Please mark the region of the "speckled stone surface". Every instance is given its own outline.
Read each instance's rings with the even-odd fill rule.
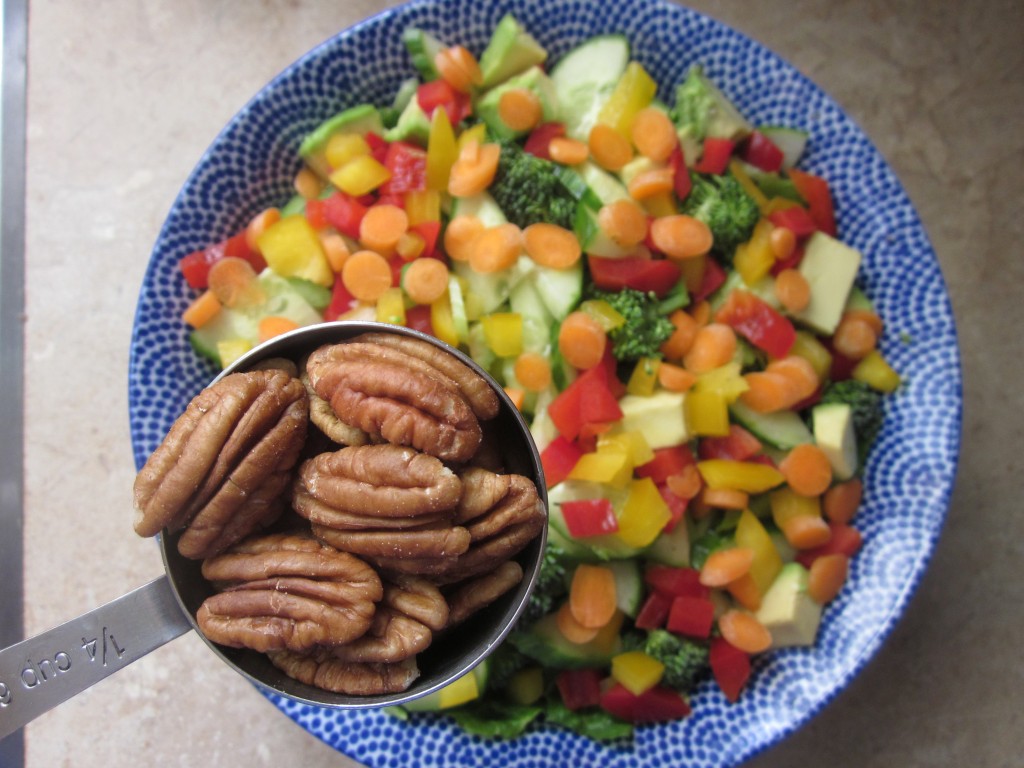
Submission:
[[[886,646],[846,692],[796,735],[749,762],[749,766],[1017,766],[1024,752],[1021,724],[1024,678],[1014,640],[1023,618],[1019,580],[1024,524],[1017,493],[1024,467],[1018,447],[1022,408],[1019,330],[1024,324],[1021,216],[1024,106],[1024,7],[1015,2],[796,0],[781,5],[709,0],[690,4],[773,48],[829,92],[861,125],[893,166],[922,216],[945,272],[958,321],[965,375],[964,451],[947,527],[924,583]],[[161,573],[158,550],[131,532],[130,491],[134,472],[127,426],[126,370],[133,309],[149,251],[178,187],[221,126],[269,79],[316,43],[387,5],[375,2],[145,0],[97,4],[37,0],[30,3],[27,227],[25,624],[35,634]],[[192,636],[186,635],[40,719],[26,730],[27,766],[171,766],[356,765],[295,726]]]

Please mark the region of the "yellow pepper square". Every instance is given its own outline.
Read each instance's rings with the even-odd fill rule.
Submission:
[[[665,667],[662,663],[641,651],[631,651],[613,656],[611,663],[611,676],[633,694],[637,696],[652,688],[660,682],[663,676]]]

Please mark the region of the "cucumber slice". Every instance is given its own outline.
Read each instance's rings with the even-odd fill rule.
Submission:
[[[787,169],[795,166],[805,151],[809,136],[807,131],[785,126],[762,126],[758,128],[759,132],[772,141],[781,151],[783,155],[782,168]]]
[[[402,39],[414,67],[425,81],[438,80],[439,74],[434,64],[435,56],[446,47],[441,41],[431,34],[421,29],[415,28],[406,28],[403,33]]]
[[[598,223],[598,212],[585,203],[577,203],[577,208],[574,223],[574,231],[581,244],[583,252],[589,255],[608,258],[622,258],[630,255],[630,251],[615,243],[601,228]]]
[[[578,173],[584,182],[594,194],[602,206],[624,199],[629,200],[631,197],[625,185],[612,174],[591,162],[586,162],[578,166]]]
[[[674,567],[686,567],[690,565],[690,540],[689,531],[686,525],[681,521],[669,532],[661,532],[648,549],[646,557],[655,562]]]
[[[611,562],[606,565],[613,573],[615,582],[617,607],[626,615],[634,619],[638,614],[644,598],[645,586],[639,563],[635,560],[620,560]]]
[[[597,115],[622,75],[630,59],[630,44],[624,35],[611,34],[591,38],[566,54],[555,66],[551,72],[567,133],[571,137],[585,140],[596,121]]]
[[[452,217],[459,215],[470,215],[479,218],[486,228],[506,223],[507,219],[500,207],[491,195],[485,191],[471,196],[453,199],[451,205],[451,213]]]
[[[729,406],[730,413],[735,420],[762,441],[778,449],[789,450],[797,445],[814,442],[813,435],[801,418],[793,411],[782,411],[764,414],[754,411],[738,400]]]
[[[325,156],[325,150],[332,136],[341,133],[350,133],[364,135],[369,132],[383,134],[383,124],[379,112],[374,105],[367,103],[351,107],[326,120],[305,137],[299,148],[299,154],[314,171],[323,178],[327,177],[331,170]]]
[[[583,287],[583,263],[580,259],[576,264],[565,269],[556,269],[538,266],[534,270],[532,277],[533,284],[545,307],[555,321],[561,322],[574,309],[581,299]],[[545,327],[551,327],[549,322]]]
[[[558,628],[556,614],[552,613],[541,618],[526,631],[513,633],[508,639],[518,650],[546,667],[553,669],[581,668],[606,666],[622,646],[618,635],[608,638],[604,632],[590,642],[577,644],[567,640]]]
[[[534,262],[525,255],[520,257],[516,265],[500,272],[484,274],[474,271],[466,262],[454,262],[453,268],[456,275],[465,281],[465,289],[464,300],[472,296],[480,316],[494,312],[508,300],[512,291],[522,278],[535,268]]]

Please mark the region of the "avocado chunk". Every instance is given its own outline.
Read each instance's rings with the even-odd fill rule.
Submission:
[[[299,153],[313,171],[323,178],[328,176],[331,170],[324,153],[330,140],[335,134],[354,133],[361,135],[371,132],[379,134],[383,133],[383,123],[376,107],[370,104],[361,104],[340,112],[322,123],[304,139],[299,149]]]
[[[812,425],[815,441],[820,449],[824,452],[828,459],[836,479],[843,481],[852,478],[858,468],[858,455],[856,435],[853,422],[853,409],[848,403],[829,403],[816,405],[812,411]]]
[[[719,138],[737,142],[752,133],[753,127],[725,95],[705,74],[701,65],[694,65],[689,69],[685,78],[676,88],[675,105],[677,133],[688,164],[692,164],[698,158],[705,138]]]
[[[814,645],[823,607],[812,599],[808,593],[809,571],[799,563],[793,562],[784,565],[765,594],[756,616],[771,633],[773,648]]]
[[[474,110],[477,115],[487,126],[491,134],[498,139],[512,139],[524,135],[528,131],[516,131],[509,127],[500,117],[499,106],[502,96],[509,91],[519,89],[528,90],[538,97],[542,107],[542,122],[548,122],[557,118],[557,97],[554,86],[550,79],[539,66],[533,66],[525,71],[506,80],[482,94],[475,103]]]
[[[567,640],[558,628],[556,614],[552,613],[541,618],[527,630],[510,635],[509,640],[516,649],[548,668],[558,669],[582,668],[603,666],[609,664],[612,657],[618,653],[621,647],[620,639],[614,622],[602,629],[594,639],[588,642],[577,644]]]
[[[532,67],[543,63],[547,57],[547,51],[528,33],[511,13],[506,13],[498,23],[486,48],[482,53],[479,61],[484,88],[489,88]]]
[[[623,413],[621,428],[624,432],[639,431],[644,435],[651,450],[679,445],[689,440],[690,436],[686,424],[684,404],[685,394],[667,391],[660,391],[648,396],[626,394],[620,401],[620,407]]]
[[[426,147],[429,137],[431,120],[419,104],[418,99],[414,96],[409,101],[399,116],[397,122],[394,127],[387,130],[384,134],[385,140],[389,142],[406,141]]]
[[[824,335],[829,336],[835,332],[843,313],[862,259],[861,252],[820,231],[815,233],[807,240],[804,256],[798,269],[810,286],[810,302],[804,310],[794,315],[795,319]]]

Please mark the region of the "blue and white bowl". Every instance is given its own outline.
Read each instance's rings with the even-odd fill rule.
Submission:
[[[688,9],[659,0],[499,0],[421,0],[384,12],[335,36],[288,67],[235,116],[202,157],[177,198],[158,237],[139,297],[129,368],[130,421],[135,461],[140,466],[190,399],[216,374],[191,350],[179,318],[191,295],[176,265],[183,255],[237,232],[259,209],[283,203],[290,195],[300,140],[325,117],[360,102],[388,103],[401,81],[412,73],[400,33],[413,24],[480,53],[501,15],[511,10],[556,59],[585,38],[598,33],[625,33],[633,43],[633,54],[660,83],[665,100],[690,65],[697,62],[753,122],[797,126],[810,132],[810,146],[800,166],[829,179],[837,207],[840,238],[864,252],[861,284],[887,324],[881,351],[906,381],[897,396],[888,399],[885,426],[868,462],[864,505],[855,523],[865,536],[845,589],[826,610],[816,646],[768,653],[757,659],[753,677],[738,704],[729,704],[710,680],[700,686],[691,700],[693,714],[683,721],[639,728],[631,745],[608,746],[550,727],[538,727],[511,743],[470,738],[444,717],[399,722],[381,711],[329,711],[271,697],[280,710],[334,748],[369,766],[489,765],[518,766],[568,765],[717,767],[736,765],[799,727],[834,697],[875,654],[903,612],[926,567],[943,524],[956,470],[961,424],[961,375],[955,325],[941,271],[923,227],[903,188],[872,143],[834,101],[779,56],[724,25]]]

